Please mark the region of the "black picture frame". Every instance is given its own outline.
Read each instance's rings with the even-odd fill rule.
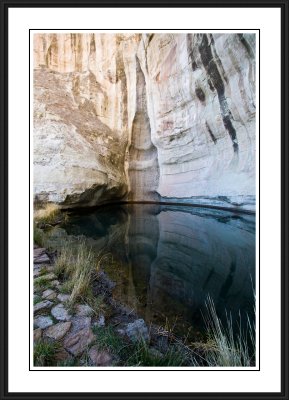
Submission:
[[[0,27],[1,43],[0,66],[1,70],[0,81],[0,96],[1,101],[0,116],[0,160],[1,166],[0,185],[0,197],[1,201],[0,216],[0,235],[1,240],[0,261],[0,297],[1,303],[0,342],[0,371],[1,375],[0,388],[0,400],[9,399],[54,399],[58,398],[69,399],[152,399],[205,399],[209,400],[217,398],[238,399],[289,399],[288,380],[289,373],[288,362],[289,355],[288,342],[289,335],[288,324],[289,314],[288,303],[289,282],[288,273],[289,266],[288,253],[289,242],[288,229],[289,215],[288,211],[289,199],[288,185],[289,181],[289,169],[288,160],[289,156],[288,97],[288,47],[289,4],[287,0],[181,0],[177,1],[153,0],[92,0],[0,0]],[[8,175],[8,147],[9,137],[8,114],[8,99],[9,95],[8,80],[8,9],[16,7],[31,8],[30,7],[74,8],[99,7],[123,8],[128,7],[156,7],[167,8],[176,7],[228,8],[246,7],[250,13],[250,8],[279,8],[281,12],[281,150],[281,242],[281,377],[281,391],[277,393],[242,393],[238,392],[224,393],[199,393],[195,392],[185,393],[154,393],[150,392],[126,393],[72,393],[68,392],[54,393],[47,392],[35,393],[8,392],[8,270],[9,266],[8,251],[8,231],[9,227],[8,214],[8,190],[9,186]]]

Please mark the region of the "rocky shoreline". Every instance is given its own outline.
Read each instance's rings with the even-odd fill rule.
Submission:
[[[64,284],[53,271],[57,252],[51,253],[46,249],[34,245],[34,266],[33,270],[34,280],[34,350],[39,343],[47,343],[54,346],[55,352],[49,366],[89,366],[94,367],[125,366],[125,362],[107,346],[101,346],[97,338],[102,335],[102,331],[107,329],[127,347],[134,346],[140,343],[145,344],[148,355],[159,360],[165,357],[171,346],[171,336],[161,328],[153,325],[148,327],[143,319],[139,318],[134,311],[116,301],[112,295],[112,290],[115,285],[108,277],[104,271],[100,270],[93,281],[93,293],[102,299],[106,309],[106,315],[102,311],[97,312],[84,302],[71,305],[69,303],[70,293],[63,293]],[[37,360],[34,366],[43,366],[37,364]]]

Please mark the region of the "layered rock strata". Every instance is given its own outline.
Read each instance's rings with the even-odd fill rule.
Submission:
[[[110,34],[89,33],[85,34],[34,34],[34,196],[41,200],[57,202],[67,207],[92,205],[122,199],[142,201],[151,200],[185,201],[191,203],[212,204],[254,210],[255,199],[255,34],[172,34]]]

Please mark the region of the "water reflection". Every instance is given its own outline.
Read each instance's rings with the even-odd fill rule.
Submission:
[[[253,289],[255,285],[255,217],[251,215],[239,215],[229,212],[187,207],[187,206],[126,205],[122,206],[104,207],[91,213],[72,215],[69,224],[64,227],[69,235],[85,235],[91,242],[96,251],[105,247],[113,256],[117,263],[107,271],[117,283],[114,295],[132,307],[149,322],[163,323],[168,319],[172,324],[178,316],[177,329],[181,330],[190,325],[197,329],[202,329],[202,320],[201,311],[209,293],[214,301],[218,314],[224,320],[226,311],[232,313],[233,321],[237,321],[240,312],[244,317],[248,312],[253,319],[254,298]]]

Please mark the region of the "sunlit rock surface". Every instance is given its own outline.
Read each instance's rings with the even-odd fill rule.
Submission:
[[[36,198],[62,203],[68,206],[86,206],[119,199],[180,201],[254,210],[255,203],[255,36],[251,34],[87,34],[34,34],[34,194]]]

